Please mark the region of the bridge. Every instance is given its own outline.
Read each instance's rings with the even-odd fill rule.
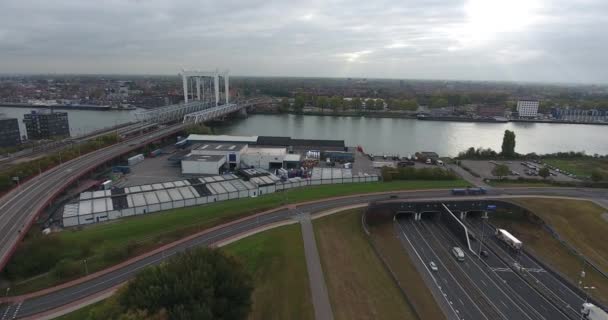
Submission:
[[[129,135],[120,143],[85,154],[79,157],[63,163],[36,176],[23,183],[0,198],[0,271],[4,267],[16,248],[17,244],[21,241],[36,219],[60,193],[81,177],[107,162],[182,130],[189,124],[207,121],[241,110],[245,110],[265,101],[265,99],[256,99],[234,103],[230,103],[229,96],[228,76],[227,72],[221,74],[225,82],[223,95],[219,87],[220,72],[183,71],[185,103],[136,113],[137,123],[130,127],[135,135]],[[211,91],[210,76],[216,89]],[[142,128],[147,128],[144,135]]]

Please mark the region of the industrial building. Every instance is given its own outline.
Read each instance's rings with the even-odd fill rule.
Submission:
[[[518,115],[519,117],[528,118],[533,118],[537,117],[538,113],[539,105],[539,101],[537,100],[519,100],[517,103],[517,109]]]
[[[241,168],[241,166],[248,168],[252,167],[273,170],[282,168],[289,169],[299,169],[304,154],[311,150],[315,150],[319,155],[323,154],[325,158],[340,162],[354,162],[354,155],[347,151],[343,140],[326,140],[294,139],[287,137],[257,136],[200,135],[189,135],[184,143],[192,146],[189,153],[185,153],[181,160],[183,174],[212,175]],[[217,157],[219,155],[225,156],[225,159]]]
[[[96,223],[137,215],[147,214],[160,211],[242,198],[254,197],[285,190],[312,185],[369,182],[379,181],[379,175],[361,175],[353,176],[350,169],[323,168],[314,172],[314,178],[304,179],[299,177],[282,180],[266,171],[259,169],[240,169],[244,179],[232,174],[187,179],[175,181],[96,191],[89,191],[81,193],[76,201],[65,205],[63,213],[63,226],[68,227]]]
[[[45,139],[49,139],[57,137],[69,137],[70,133],[68,119],[68,112],[57,112],[45,110],[43,111],[38,110],[24,115],[23,121],[26,127],[27,135],[28,139],[34,140]]]
[[[0,147],[11,147],[20,144],[21,140],[20,132],[18,123],[18,119],[14,118],[9,118],[2,114],[0,114]]]

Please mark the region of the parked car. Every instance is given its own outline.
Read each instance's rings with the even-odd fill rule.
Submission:
[[[439,271],[438,270],[438,268],[436,264],[434,263],[436,262],[430,261],[429,264],[430,269],[435,272]]]
[[[481,250],[480,253],[481,256],[484,257],[488,257],[489,255],[489,253],[485,250]]]

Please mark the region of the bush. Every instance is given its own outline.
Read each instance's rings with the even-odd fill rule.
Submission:
[[[53,269],[54,276],[58,279],[69,279],[74,278],[85,273],[84,271],[85,267],[83,261],[61,260]]]
[[[58,263],[60,254],[58,251],[62,246],[60,238],[52,236],[39,236],[23,244],[24,248],[17,251],[9,261],[4,270],[6,277],[11,280],[28,278],[46,272],[51,269]]]

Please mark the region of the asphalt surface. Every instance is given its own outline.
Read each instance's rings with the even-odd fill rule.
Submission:
[[[41,212],[60,191],[64,190],[79,177],[110,160],[153,141],[177,131],[183,127],[182,123],[147,133],[143,136],[128,139],[119,144],[100,149],[64,163],[29,180],[7,194],[0,199],[0,270],[4,267],[19,240],[27,231],[37,215]]]
[[[177,252],[182,251],[190,247],[210,244],[272,223],[294,218],[299,213],[309,214],[329,209],[342,207],[354,204],[388,199],[387,195],[379,195],[357,196],[341,199],[331,199],[316,203],[297,206],[297,210],[282,210],[259,217],[244,220],[236,224],[221,228],[199,237],[190,240],[163,252],[146,258],[83,283],[47,294],[22,301],[15,301],[8,306],[0,307],[0,316],[4,314],[14,314],[14,318],[29,316],[62,306],[115,286],[133,277],[136,272],[146,266],[156,264]],[[398,192],[392,193],[405,200],[415,200],[422,201],[488,199],[509,196],[543,195],[561,197],[573,197],[600,200],[608,198],[608,190],[598,189],[549,188],[519,189],[491,189],[488,195],[481,197],[459,196],[451,196],[449,190],[434,190],[410,192]]]
[[[310,215],[311,214],[306,213],[304,214],[300,214],[300,219],[305,254],[313,305],[315,313],[315,319],[322,319],[333,320],[333,313],[326,284],[319,255]]]

